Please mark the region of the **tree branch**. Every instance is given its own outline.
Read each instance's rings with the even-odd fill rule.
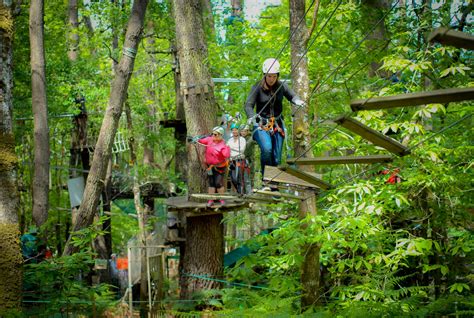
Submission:
[[[318,13],[320,4],[320,0],[316,0],[315,2],[315,6],[313,14],[312,23],[310,30],[308,32],[307,39],[309,39],[316,28],[317,24]]]

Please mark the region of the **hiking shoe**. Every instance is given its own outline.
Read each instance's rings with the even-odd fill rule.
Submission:
[[[222,207],[223,206],[225,205],[225,201],[221,199],[220,201],[219,199],[219,201]]]
[[[208,200],[208,203],[207,201],[206,207],[210,208],[211,207],[214,205],[214,200]]]

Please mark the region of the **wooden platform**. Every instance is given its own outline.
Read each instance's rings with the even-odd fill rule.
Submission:
[[[146,182],[140,186],[140,192],[143,197],[167,198],[173,195],[169,190],[164,187],[164,185],[158,182]],[[111,196],[114,200],[117,199],[133,199],[134,195],[131,187],[127,187],[125,192],[122,188],[124,187],[120,182],[114,183],[113,181],[111,189]]]
[[[186,125],[185,120],[179,119],[170,119],[166,120],[160,120],[160,125],[161,125],[165,128],[184,128],[185,130]]]
[[[428,38],[428,42],[437,42],[443,45],[447,45],[452,46],[459,48],[463,48],[473,50],[474,48],[474,36],[470,34],[446,28],[447,27],[441,27],[432,31]]]
[[[308,182],[304,180],[294,176],[282,170],[277,167],[269,166],[265,166],[265,172],[263,180],[270,182],[286,184],[294,185],[306,188],[315,189],[320,189],[316,184]]]
[[[395,154],[399,156],[403,156],[408,154],[409,152],[408,148],[402,145],[402,144],[395,140],[386,136],[379,132],[365,125],[354,119],[347,116],[342,116],[333,120],[342,126],[347,129],[359,135],[365,139],[369,141],[375,145],[382,147]]]
[[[166,200],[166,204],[169,211],[184,211],[187,217],[193,217],[207,215],[212,215],[219,214],[227,212],[233,212],[240,208],[244,208],[248,207],[248,203],[241,199],[235,199],[225,200],[225,204],[226,205],[222,206],[216,202],[216,205],[210,208],[206,206],[206,202],[202,202],[190,201],[187,196],[179,196],[177,197],[171,197]]]
[[[392,156],[390,155],[371,155],[367,156],[329,156],[325,157],[305,158],[298,158],[300,159],[293,158],[287,159],[287,164],[306,165],[324,165],[347,164],[363,164],[374,163],[389,162],[393,161]]]
[[[353,100],[350,104],[352,111],[367,110],[375,110],[409,106],[415,106],[427,104],[457,102],[467,100],[474,100],[474,87],[470,87],[468,88],[453,88],[436,90],[432,91],[403,94],[391,96],[379,97]]]

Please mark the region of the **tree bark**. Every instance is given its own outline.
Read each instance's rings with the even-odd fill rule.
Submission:
[[[13,132],[13,121],[12,116],[13,98],[12,94],[13,80],[12,58],[13,50],[13,30],[12,1],[0,0],[0,250],[2,254],[0,261],[0,316],[8,316],[7,311],[12,310],[21,310],[22,274],[21,268],[23,263],[19,241],[20,234],[18,221],[19,197],[17,186],[17,179],[16,168],[18,161],[15,151],[15,142]]]
[[[48,219],[48,206],[49,202],[48,198],[49,190],[49,161],[50,155],[47,107],[44,44],[44,4],[42,0],[32,0],[30,6],[30,18],[29,22],[31,55],[32,87],[32,101],[34,124],[34,166],[33,189],[33,207],[32,214],[37,227],[40,227]]]
[[[183,93],[187,132],[191,136],[201,135],[209,132],[216,123],[217,106],[214,97],[212,80],[206,62],[208,55],[201,13],[201,0],[174,0],[173,5],[173,13],[175,21],[178,56],[181,76],[181,93]],[[223,272],[223,256],[224,252],[222,214],[209,216],[193,217],[186,219],[186,240],[183,248],[180,252],[181,256],[181,275],[180,279],[181,291],[181,298],[186,299],[195,291],[220,287],[220,283],[212,280],[205,280],[195,277],[199,275],[214,277],[220,277]],[[207,190],[207,177],[200,164],[200,159],[193,145],[188,145],[188,167],[187,176],[189,193],[201,193]]]
[[[294,90],[307,104],[306,108],[302,108],[294,105],[292,110],[293,118],[293,133],[294,157],[312,157],[311,151],[308,151],[310,134],[309,133],[308,111],[310,103],[308,99],[309,93],[308,61],[305,52],[307,46],[308,36],[308,29],[304,20],[298,25],[305,15],[305,0],[290,0],[290,34],[294,34],[291,39],[291,54],[292,72],[291,76]],[[303,263],[301,269],[301,282],[303,291],[301,301],[302,310],[312,305],[316,304],[319,298],[320,268],[319,256],[320,248],[318,244],[312,243],[307,243],[302,247],[303,255]],[[300,219],[304,219],[308,215],[317,215],[316,201],[314,194],[309,191],[305,191],[304,195],[311,197],[300,203]],[[310,172],[315,171],[310,165],[300,169]]]
[[[123,52],[113,81],[108,105],[95,148],[91,167],[84,192],[82,203],[78,212],[77,221],[72,230],[76,231],[88,226],[92,223],[99,202],[100,194],[103,189],[105,177],[113,143],[122,111],[123,103],[125,99],[131,75],[133,71],[135,58],[144,22],[146,8],[149,0],[138,0],[133,3],[132,12],[127,27]],[[75,252],[69,238],[63,254],[68,255]]]

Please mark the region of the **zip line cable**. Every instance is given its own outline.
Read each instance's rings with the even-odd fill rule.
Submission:
[[[395,4],[382,16],[372,28],[351,50],[346,56],[343,60],[326,78],[315,86],[312,90],[307,100],[308,101],[315,92],[320,89],[323,84],[330,78],[340,69],[341,69],[349,58],[362,44],[362,43],[366,41],[369,36],[381,22],[385,20],[385,19],[388,15],[398,4],[400,0],[397,0]],[[292,114],[293,117],[302,107],[300,106],[296,108],[296,109]]]

